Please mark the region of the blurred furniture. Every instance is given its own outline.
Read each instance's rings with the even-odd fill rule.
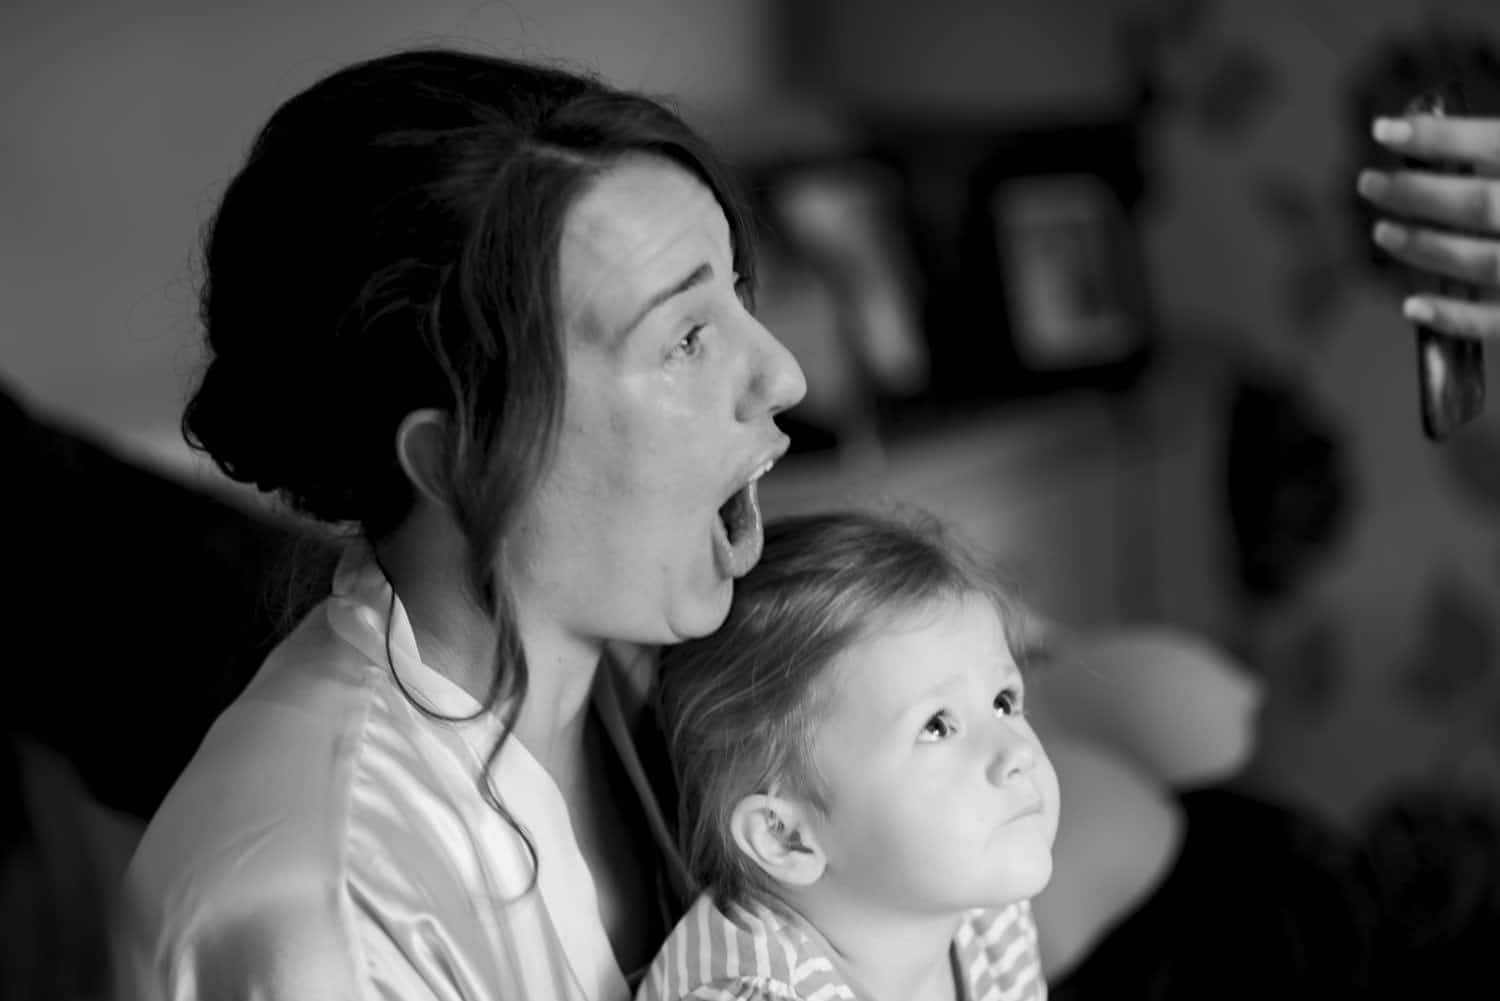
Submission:
[[[6,728],[62,753],[102,805],[139,818],[149,817],[221,708],[242,687],[265,654],[283,620],[275,571],[298,559],[315,576],[331,557],[327,546],[263,514],[242,508],[126,459],[91,435],[34,415],[0,386],[0,432],[12,477],[2,503],[7,530],[13,663],[4,708]]]

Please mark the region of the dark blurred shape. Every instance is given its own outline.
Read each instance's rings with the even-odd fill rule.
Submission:
[[[1077,968],[1050,987],[1052,1001],[1101,1001],[1125,997],[1142,1001],[1260,1001],[1267,998],[1382,1001],[1418,997],[1495,997],[1500,978],[1492,953],[1500,932],[1500,820],[1490,805],[1451,790],[1429,790],[1392,798],[1356,833],[1324,825],[1310,814],[1221,786],[1180,795],[1186,821],[1182,851],[1159,889],[1112,930]]]
[[[275,607],[289,591],[276,583],[294,551],[316,577],[330,566],[332,547],[269,518],[254,515],[125,460],[85,435],[32,416],[0,383],[0,438],[10,471],[3,506],[9,591],[7,633],[12,642],[0,745],[0,935],[0,997],[21,1001],[108,998],[108,923],[113,895],[142,829],[222,708],[244,686],[288,618]]]
[[[0,384],[0,437],[11,475],[3,506],[9,576],[15,584],[10,631],[17,641],[5,701],[6,732],[24,734],[63,755],[102,804],[138,817],[149,818],[221,709],[240,691],[298,608],[285,609],[289,565],[302,565],[313,578],[326,578],[332,567],[333,545],[266,516],[256,515],[128,461],[81,433],[34,417]]]
[[[1491,697],[1491,704],[1486,708],[1484,733],[1486,741],[1496,750],[1500,750],[1500,699],[1495,698],[1492,692]]]
[[[4,787],[8,828],[0,877],[0,997],[9,1001],[90,1001],[109,998],[108,926],[112,896],[139,835],[139,826],[100,809],[63,757],[30,739],[10,735],[0,743],[0,754],[10,775]]]
[[[1159,37],[1164,44],[1187,44],[1203,28],[1214,5],[1210,0],[1157,0],[1145,6],[1152,10]]]
[[[1192,97],[1192,110],[1197,127],[1204,135],[1219,141],[1232,141],[1242,136],[1264,115],[1276,96],[1276,77],[1268,59],[1259,49],[1241,41],[1224,44],[1210,59]]]
[[[1373,997],[1379,999],[1423,997],[1496,997],[1500,980],[1495,961],[1495,944],[1500,941],[1500,818],[1491,804],[1455,793],[1427,790],[1395,797],[1373,815],[1363,847],[1359,874],[1382,921],[1375,927]]]
[[[1316,345],[1336,328],[1331,322],[1345,301],[1353,277],[1328,226],[1324,224],[1325,212],[1320,199],[1306,181],[1290,175],[1267,173],[1254,181],[1254,203],[1276,237],[1286,325],[1285,330],[1291,337]]]
[[[898,178],[884,165],[876,161],[853,158],[787,171],[771,196],[782,233],[806,263],[825,278],[841,306],[841,331],[849,352],[874,392],[897,397],[911,395],[926,386],[928,360],[915,313],[915,301],[920,295],[919,278],[901,215],[903,195]]]
[[[1052,1001],[1099,1001],[1126,997],[1138,1001],[1232,1001],[1274,998],[1345,999],[1361,997],[1370,960],[1371,915],[1357,877],[1355,844],[1307,815],[1221,787],[1186,793],[1180,797],[1186,822],[1182,851],[1160,888],[1097,945],[1085,962],[1050,988]]]
[[[1335,610],[1324,608],[1301,631],[1293,640],[1287,653],[1285,668],[1278,672],[1287,690],[1290,703],[1306,718],[1326,717],[1341,700],[1348,680],[1348,657],[1343,624]]]
[[[902,0],[774,0],[767,6],[779,58],[776,73],[789,91],[820,94],[857,107],[925,111],[959,108],[979,114],[1009,118],[1031,114],[1050,116],[1071,110],[1113,108],[1126,96],[1128,59],[1121,49],[1121,27],[1138,4],[1091,5],[1050,3],[1045,0],[929,0],[918,5]]]
[[[1342,434],[1332,419],[1322,413],[1296,385],[1265,371],[1242,374],[1231,395],[1226,486],[1240,585],[1249,596],[1267,600],[1288,592],[1326,554],[1348,523],[1354,496],[1354,486]]]
[[[1304,246],[1301,252],[1291,256],[1284,266],[1282,275],[1284,307],[1288,320],[1287,329],[1311,345],[1324,340],[1337,328],[1332,322],[1339,314],[1349,288],[1349,273],[1342,261],[1327,252],[1328,248],[1316,244]]]
[[[1486,515],[1500,522],[1500,434],[1490,425],[1474,424],[1454,435],[1440,453],[1445,469],[1459,489],[1458,494],[1474,504]]]
[[[1470,698],[1495,671],[1495,640],[1492,611],[1472,587],[1452,575],[1435,579],[1429,589],[1414,647],[1407,655],[1405,668],[1399,675],[1402,689],[1416,707],[1431,714],[1443,715],[1458,702]]]
[[[1295,177],[1278,174],[1270,174],[1256,178],[1253,198],[1257,207],[1279,234],[1289,239],[1306,239],[1316,233],[1318,201],[1305,183]]]
[[[809,154],[760,163],[749,175],[763,227],[757,313],[797,357],[808,377],[809,391],[788,422],[794,450],[808,452],[810,442],[821,441],[829,447],[857,446],[879,438],[881,409],[888,403],[918,396],[929,384],[929,359],[919,311],[921,279],[904,214],[906,203],[900,177],[887,164],[853,152]]]

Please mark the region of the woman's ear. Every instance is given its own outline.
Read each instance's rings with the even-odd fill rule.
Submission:
[[[810,823],[809,808],[788,798],[764,794],[746,796],[736,805],[730,820],[731,832],[739,849],[775,881],[790,886],[809,886],[821,877],[828,863]]]
[[[448,431],[448,417],[442,411],[429,408],[410,412],[400,423],[395,434],[395,448],[398,461],[412,488],[429,501],[442,507],[446,507],[445,472],[446,439]]]

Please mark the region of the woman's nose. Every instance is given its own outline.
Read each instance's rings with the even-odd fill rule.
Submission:
[[[752,333],[751,379],[749,389],[741,401],[739,417],[744,420],[768,414],[774,415],[799,403],[806,393],[806,380],[801,368],[794,356],[771,332],[756,320],[751,319],[755,328]]]

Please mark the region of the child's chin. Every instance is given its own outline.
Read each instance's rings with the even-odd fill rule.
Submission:
[[[1010,858],[1002,871],[993,882],[995,899],[980,906],[1005,906],[1018,901],[1036,896],[1050,883],[1053,869],[1051,852],[1037,853],[1036,858]]]

